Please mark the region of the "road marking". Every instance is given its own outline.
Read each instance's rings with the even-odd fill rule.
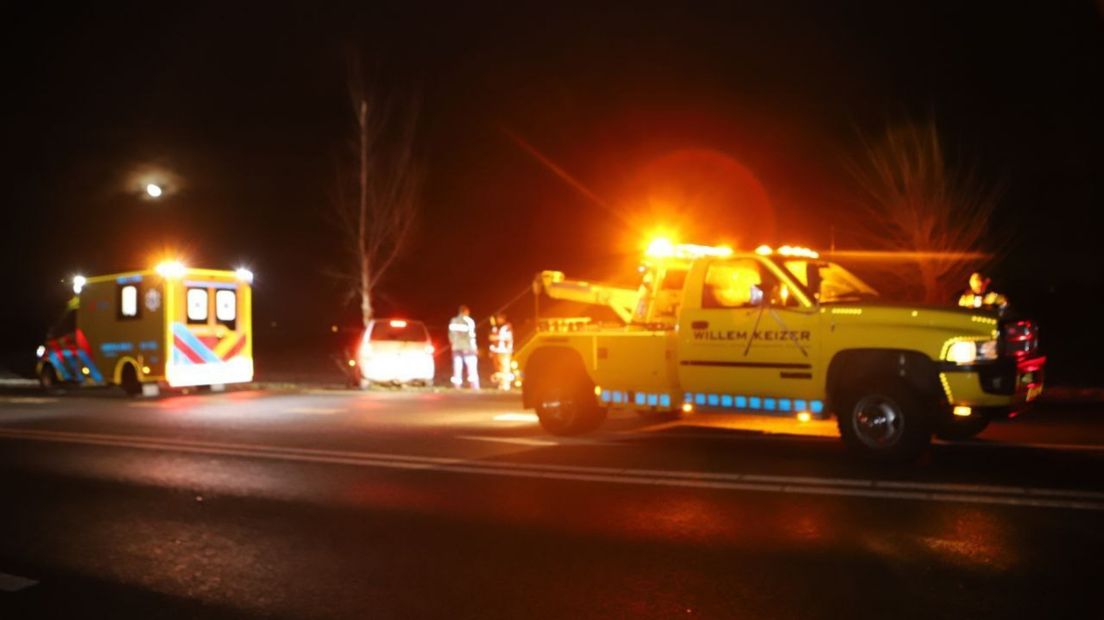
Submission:
[[[677,421],[635,429],[616,431],[619,439],[627,441],[703,440],[724,441],[787,440],[837,443],[839,439],[838,433],[832,436],[781,432],[739,427],[719,428],[714,432],[678,432],[662,433],[681,427]],[[983,439],[975,441],[958,441],[934,440],[934,445],[958,448],[981,448],[1024,449],[1081,452],[1104,452],[1104,445],[1050,443],[1008,442],[992,439]]]
[[[505,422],[529,422],[536,423],[540,421],[536,414],[528,413],[502,413],[504,414],[495,415],[493,419],[496,421]]]
[[[0,402],[15,404],[47,404],[57,402],[58,398],[42,397],[7,397],[3,398],[0,398]]]
[[[488,442],[505,443],[510,444],[530,446],[543,447],[556,446],[561,445],[555,441],[525,438],[503,437],[473,436],[458,436],[459,439]]]
[[[431,471],[572,481],[581,481],[790,494],[854,497],[1013,506],[1042,507],[1104,511],[1104,492],[1063,489],[947,483],[933,483],[860,479],[782,476],[678,470],[659,470],[522,463],[380,453],[329,450],[253,444],[216,443],[149,437],[0,428],[0,437],[8,438],[151,450],[173,450],[178,452],[299,462],[323,463],[403,470]]]
[[[983,440],[978,441],[964,442],[937,441],[938,445],[961,447],[1001,448],[1046,450],[1059,451],[1074,451],[1095,452],[1104,451],[1104,445],[1078,444],[1027,443],[1015,442],[1004,442],[997,440]]]
[[[39,582],[35,580],[15,575],[0,572],[0,591],[12,593],[22,590],[37,584]]]

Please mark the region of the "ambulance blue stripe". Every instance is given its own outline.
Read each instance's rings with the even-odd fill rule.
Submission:
[[[62,355],[67,368],[74,376],[75,380],[80,381],[84,380],[80,368],[80,364],[71,351],[67,349],[62,349]]]
[[[98,383],[103,383],[103,376],[88,356],[83,350],[78,350],[77,355],[82,363],[89,369],[92,380]]]
[[[173,330],[174,336],[178,337],[203,359],[206,363],[217,363],[221,361],[218,357],[191,332],[187,327],[180,323],[173,323]]]
[[[66,367],[62,359],[56,351],[50,351],[50,358],[56,371],[58,372],[60,378],[65,381],[70,380],[70,371]]]

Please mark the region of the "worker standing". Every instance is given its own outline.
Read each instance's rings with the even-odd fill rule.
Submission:
[[[494,357],[495,367],[495,375],[493,379],[502,391],[507,391],[511,389],[514,379],[512,364],[512,356],[514,344],[512,326],[504,313],[500,312],[492,318],[491,352]]]
[[[476,336],[476,326],[474,320],[470,316],[470,309],[465,305],[461,305],[457,315],[449,322],[449,341],[452,352],[453,370],[451,381],[455,387],[460,388],[463,384],[463,370],[466,365],[468,381],[472,389],[479,390],[479,377],[477,363],[477,356],[478,352]]]
[[[959,297],[958,305],[962,307],[981,309],[995,309],[1003,313],[1009,305],[1005,296],[989,289],[992,280],[979,272],[974,272],[969,279],[969,288]]]

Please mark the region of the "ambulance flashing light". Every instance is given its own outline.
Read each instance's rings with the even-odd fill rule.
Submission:
[[[184,276],[186,272],[186,268],[182,262],[175,260],[165,261],[158,264],[155,268],[156,272],[163,277],[168,278],[180,278]]]

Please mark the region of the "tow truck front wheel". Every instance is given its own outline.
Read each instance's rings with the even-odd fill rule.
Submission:
[[[848,446],[865,455],[879,460],[904,461],[915,459],[927,449],[931,440],[931,431],[927,414],[923,405],[923,401],[906,386],[898,383],[887,383],[864,390],[855,391],[843,398],[837,415],[841,437]]]

